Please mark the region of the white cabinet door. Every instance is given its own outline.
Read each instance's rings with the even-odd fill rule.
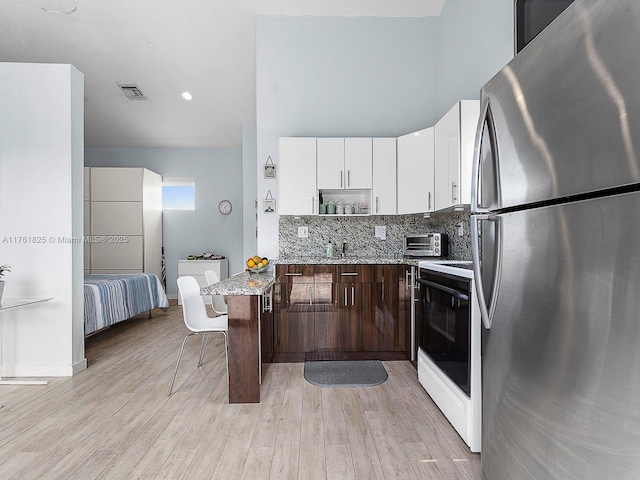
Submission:
[[[472,161],[476,130],[479,114],[479,100],[465,100],[457,103],[435,124],[435,192],[436,196],[435,209],[438,210],[458,205],[469,205],[471,198],[471,189]]]
[[[115,235],[143,235],[143,211],[142,202],[91,202],[91,234],[104,236]]]
[[[109,242],[108,240],[97,242],[93,242],[91,246],[91,260],[93,273],[97,273],[97,271],[104,271],[111,270],[123,272],[128,270],[143,271],[143,262],[142,258],[143,246],[143,241],[142,236],[128,236],[126,242]]]
[[[83,187],[84,197],[84,201],[88,201],[87,202],[91,200],[90,192],[91,174],[91,168],[89,167],[84,167],[83,183],[84,183]]]
[[[434,126],[419,131],[398,137],[397,152],[397,182],[398,214],[426,213],[434,211]]]
[[[316,180],[316,139],[301,137],[280,137],[278,143],[279,152],[277,172],[278,180],[278,201],[276,208],[280,215],[309,215],[316,214],[316,199],[317,195]]]
[[[460,198],[459,202],[466,205],[470,205],[471,201],[471,190],[473,163],[473,158],[475,143],[476,132],[478,125],[480,113],[480,104],[479,100],[461,100],[460,143],[460,166],[459,170],[460,180]]]
[[[326,189],[341,189],[346,188],[346,173],[344,168],[345,150],[345,138],[317,138],[317,187],[319,190]]]
[[[371,189],[373,184],[372,171],[373,161],[372,142],[372,138],[344,138],[344,162],[345,188],[350,189]]]
[[[372,189],[372,138],[317,138],[317,186],[319,190],[358,189]]]
[[[142,184],[143,168],[115,167],[91,167],[91,179],[90,192],[92,201],[143,201],[143,196]]]
[[[373,190],[371,214],[394,215],[397,213],[396,195],[396,182],[397,176],[396,169],[397,165],[396,160],[396,138],[373,138]]]
[[[450,207],[459,203],[459,162],[460,154],[459,149],[460,127],[460,104],[456,103],[435,125],[435,210],[438,210]]]

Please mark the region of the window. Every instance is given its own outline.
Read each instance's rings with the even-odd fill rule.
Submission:
[[[162,186],[162,198],[163,210],[195,210],[195,183],[193,179],[164,179]]]

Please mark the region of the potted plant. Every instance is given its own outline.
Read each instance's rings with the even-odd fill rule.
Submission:
[[[4,288],[4,280],[2,280],[3,277],[6,272],[10,272],[11,270],[11,266],[7,265],[1,265],[0,268],[0,301],[2,298],[2,296]]]

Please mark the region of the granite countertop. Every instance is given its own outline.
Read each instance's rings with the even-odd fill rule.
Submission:
[[[419,263],[425,261],[429,262],[446,263],[460,262],[462,260],[444,259],[437,257],[407,258],[401,257],[388,258],[384,257],[363,257],[353,256],[339,257],[341,256],[334,257],[311,256],[307,257],[280,257],[275,260],[271,260],[271,264],[333,264],[338,265],[347,264],[394,264],[414,266],[419,266]]]
[[[273,271],[267,271],[263,273],[252,273],[245,271],[230,277],[219,282],[201,289],[201,295],[261,295],[267,291],[275,282]]]

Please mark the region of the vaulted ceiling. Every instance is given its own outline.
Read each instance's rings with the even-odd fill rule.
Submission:
[[[298,15],[410,17],[439,15],[444,0],[191,0],[181,2],[173,0],[1,0],[0,5],[0,62],[71,63],[83,73],[85,80],[85,147],[223,148],[240,146],[242,125],[256,123],[256,15]],[[130,100],[118,85],[136,85],[147,100]],[[192,92],[193,101],[185,101],[180,94],[184,91]]]

